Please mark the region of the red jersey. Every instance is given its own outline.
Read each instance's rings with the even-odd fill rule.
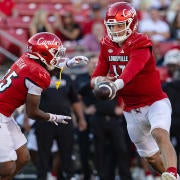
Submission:
[[[146,35],[138,33],[134,33],[127,39],[121,47],[116,43],[113,43],[107,36],[102,39],[101,44],[101,49],[98,63],[92,75],[92,78],[99,76],[105,76],[108,74],[117,78],[123,79],[124,83],[124,88],[118,91],[118,95],[122,97],[125,105],[125,110],[128,111],[132,109],[142,107],[151,104],[156,101],[168,97],[162,90],[160,80],[159,73],[156,68],[155,58],[152,52],[152,44],[150,40]]]
[[[12,65],[8,72],[0,82],[0,113],[6,116],[10,116],[14,111],[17,108],[25,103],[26,98],[28,91],[28,90],[25,83],[26,80],[32,81],[31,82],[43,89],[45,89],[49,86],[50,82],[50,75],[46,69],[44,68],[39,64],[33,60],[28,58],[27,54],[24,54]]]

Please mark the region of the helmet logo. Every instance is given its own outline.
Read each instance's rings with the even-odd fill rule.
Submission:
[[[48,45],[58,45],[59,43],[55,38],[52,40],[46,40],[42,37],[43,38],[39,38],[37,42],[37,45],[44,45],[47,49],[48,47]]]
[[[136,13],[135,9],[129,9],[131,10],[123,9],[123,13],[122,11],[124,17],[127,17],[132,15],[133,18],[136,14]]]

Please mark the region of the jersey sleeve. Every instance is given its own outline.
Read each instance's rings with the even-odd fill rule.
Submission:
[[[30,78],[29,80],[34,84],[38,86],[43,89],[43,90],[48,88],[50,84],[50,74],[43,68],[32,68],[31,70],[31,74],[29,78]]]
[[[31,94],[40,96],[42,92],[43,89],[40,87],[36,85],[27,79],[25,81],[26,86],[28,90],[28,93]]]
[[[147,62],[150,58],[151,56],[151,52],[149,48],[146,48],[142,49],[136,49],[132,51],[130,56],[130,60],[125,69],[119,77],[121,79],[123,79],[124,83],[125,84],[129,83],[144,67]]]
[[[130,82],[144,67],[148,61],[149,60],[150,60],[152,53],[152,43],[148,36],[143,34],[137,34],[139,35],[135,36],[133,43],[132,43],[129,57],[130,59],[125,69],[119,77],[121,80],[122,78],[125,84],[126,84]]]
[[[101,42],[101,48],[98,61],[97,65],[92,75],[91,74],[91,79],[98,76],[106,76],[109,70],[109,64],[107,60],[106,51],[104,47],[103,49],[103,46]]]

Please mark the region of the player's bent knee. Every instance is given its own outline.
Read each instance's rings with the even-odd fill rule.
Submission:
[[[28,152],[24,154],[18,161],[19,165],[20,163],[22,167],[23,166],[27,164],[30,160],[30,154]]]
[[[15,152],[17,152],[18,160],[17,158],[17,163],[22,166],[26,165],[30,160],[30,155],[28,150],[25,145],[24,145]]]
[[[161,143],[162,143],[166,140],[167,141],[168,140],[169,142],[169,134],[166,130],[159,128],[157,128],[152,131],[152,135],[155,139],[158,144]]]
[[[0,163],[0,176],[4,177],[2,176],[8,176],[12,175],[15,171],[16,169],[16,165],[15,161],[8,161],[10,162]]]

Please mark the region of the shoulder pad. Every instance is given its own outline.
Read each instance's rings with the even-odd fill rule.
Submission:
[[[39,64],[35,62],[32,60],[30,60],[29,67],[30,71],[28,72],[30,72],[28,76],[29,79],[34,83],[43,89],[45,89],[49,87],[50,83],[50,75],[48,71]]]
[[[114,47],[114,43],[110,40],[108,36],[106,35],[101,41],[101,47],[103,45],[104,47],[104,45],[108,47],[109,48],[110,47]]]
[[[152,43],[150,39],[147,35],[139,33],[135,33],[132,38],[132,47],[135,48],[141,48],[152,47]]]

